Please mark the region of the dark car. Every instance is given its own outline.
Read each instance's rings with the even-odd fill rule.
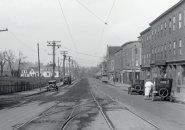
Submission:
[[[131,94],[132,96],[133,92],[137,93],[141,95],[144,94],[144,80],[134,80],[131,82],[131,86],[129,87],[128,88],[128,94]]]
[[[162,100],[165,100],[174,101],[174,99],[172,95],[171,96],[172,86],[173,79],[167,78],[155,78],[154,81],[154,86],[151,92],[152,97],[152,101],[154,101],[157,96],[161,97]]]
[[[66,85],[67,84],[71,84],[72,80],[71,82],[71,76],[65,76],[63,80],[63,84]]]
[[[48,84],[47,88],[47,91],[49,91],[53,90],[58,91],[58,86],[56,84],[56,80],[52,80],[48,81],[49,86]]]

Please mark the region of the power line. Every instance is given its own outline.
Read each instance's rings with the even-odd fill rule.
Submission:
[[[84,8],[90,13],[94,16],[100,21],[104,24],[107,24],[103,19],[98,16],[86,6],[78,0],[75,1],[79,4]]]
[[[104,57],[92,55],[85,53],[74,50],[66,47],[62,45],[62,47],[66,49],[76,53],[79,54],[88,56],[93,57],[99,58],[103,58]]]
[[[59,6],[61,10],[62,15],[64,18],[65,24],[66,22],[68,32],[70,36],[71,40],[75,47],[76,50],[77,48],[76,43],[72,34],[69,24],[69,22],[68,22],[63,9],[62,5],[60,0],[58,0]]]
[[[34,51],[34,54],[37,54],[37,51],[32,49],[32,47],[31,47],[25,43],[19,38],[11,31],[10,30],[8,31],[18,42],[19,44],[19,41],[22,45],[26,46],[32,50],[33,53]]]
[[[114,0],[110,10],[107,17],[106,21],[107,23],[109,19],[111,14],[116,2],[116,0]]]

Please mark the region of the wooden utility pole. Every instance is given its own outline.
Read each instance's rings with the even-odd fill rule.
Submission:
[[[56,67],[55,61],[56,51],[56,47],[60,48],[59,47],[62,45],[57,45],[57,42],[62,42],[60,41],[47,41],[48,45],[46,46],[51,46],[53,50],[53,53],[50,55],[53,55],[53,65],[52,63],[53,67],[53,71],[52,78],[53,80],[55,76],[55,65]]]
[[[40,80],[39,84],[40,92],[41,90],[41,78],[40,65],[40,54],[39,47],[39,43],[37,43],[38,49],[38,63],[39,75],[39,82]]]
[[[71,56],[68,56],[68,66],[69,64],[68,69],[68,73],[70,77],[71,74],[71,69],[70,71],[71,61]]]
[[[59,79],[60,81],[60,60],[58,56],[58,67]]]
[[[65,51],[61,51],[61,53],[63,56],[63,80],[65,76],[65,66],[66,54],[69,52]]]

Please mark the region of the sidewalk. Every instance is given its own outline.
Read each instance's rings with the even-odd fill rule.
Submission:
[[[7,98],[11,98],[24,97],[30,96],[38,94],[45,92],[46,92],[46,87],[42,87],[40,92],[40,88],[35,89],[26,91],[19,92],[13,93],[8,94],[0,95],[0,100]]]
[[[114,83],[111,81],[109,81],[109,84],[118,88],[122,90],[123,91],[128,91],[128,86],[129,88],[130,84],[125,84],[116,82]],[[185,93],[183,92],[180,93],[174,92],[175,101],[179,103],[185,104]]]
[[[13,98],[20,97],[18,98],[23,97],[25,97],[39,94],[43,93],[47,91],[47,86],[43,87],[42,87],[40,92],[40,88],[38,88],[31,90],[19,92],[13,93],[8,94],[0,95],[0,100],[7,98]],[[63,82],[61,82],[56,84],[59,86],[62,86],[63,84]]]

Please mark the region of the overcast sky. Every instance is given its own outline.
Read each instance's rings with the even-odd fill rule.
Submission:
[[[18,57],[18,50],[22,51],[27,58],[26,60],[34,62],[37,61],[37,43],[40,43],[41,62],[46,63],[52,62],[52,57],[47,53],[51,53],[51,47],[47,47],[47,41],[56,40],[61,40],[61,48],[57,49],[57,54],[62,58],[59,52],[66,49],[72,57],[81,65],[86,66],[94,66],[98,64],[106,53],[107,44],[109,45],[120,46],[128,41],[136,40],[140,32],[147,28],[149,23],[162,13],[179,1],[180,0],[116,0],[111,13],[110,17],[108,17],[109,13],[114,2],[114,0],[60,0],[65,17],[67,21],[67,25],[66,23],[61,10],[58,0],[0,0],[0,29],[9,28],[9,32],[0,32],[0,51],[11,49],[15,51],[15,52]],[[69,31],[67,26],[69,26]]]

